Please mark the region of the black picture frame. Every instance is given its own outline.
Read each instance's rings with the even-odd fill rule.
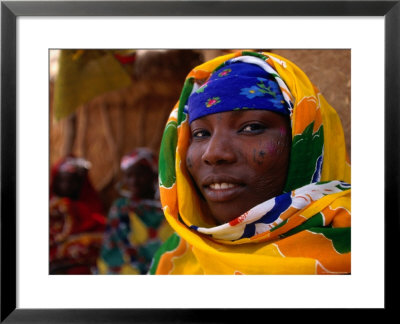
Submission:
[[[16,304],[16,250],[17,246],[16,219],[16,193],[17,189],[16,180],[17,151],[16,144],[16,118],[17,114],[16,99],[16,43],[17,39],[16,20],[18,16],[383,16],[385,21],[385,129],[384,133],[385,141],[384,203],[385,227],[385,310],[393,310],[397,305],[394,297],[399,281],[392,259],[399,253],[393,238],[399,237],[400,222],[399,213],[399,160],[400,150],[399,143],[400,73],[400,1],[262,1],[1,1],[1,8],[1,284],[1,323],[126,323],[169,322],[180,323],[203,322],[237,322],[243,310],[221,309],[212,309],[212,316],[208,310],[197,309],[17,309]],[[251,317],[265,316],[262,309],[253,310]]]

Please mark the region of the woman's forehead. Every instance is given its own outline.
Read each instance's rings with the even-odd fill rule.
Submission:
[[[144,159],[142,159],[138,161],[125,170],[124,169],[124,174],[127,175],[129,175],[135,173],[147,171],[152,171],[152,169],[148,162]]]
[[[64,172],[59,172],[57,175],[57,180],[60,181],[76,181],[81,178],[79,174],[78,173]]]
[[[207,115],[192,121],[191,126],[195,126],[197,124],[214,122],[215,121],[220,121],[233,122],[247,120],[255,120],[266,121],[279,124],[283,121],[287,121],[289,117],[272,111],[264,110],[233,110],[231,111],[221,112]]]

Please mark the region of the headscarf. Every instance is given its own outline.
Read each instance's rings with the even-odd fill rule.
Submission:
[[[270,66],[263,61],[256,59],[254,63],[247,63],[240,60],[231,59],[224,63],[221,67],[216,69],[207,81],[191,94],[188,100],[188,106],[189,124],[193,121],[206,115],[229,111],[246,110],[267,110],[286,115],[290,114],[290,109],[292,106],[290,99],[286,102],[282,92],[273,74],[269,73],[264,69]]]
[[[158,161],[156,156],[153,151],[148,148],[142,147],[140,147],[135,149],[131,152],[123,156],[121,160],[121,165],[120,163],[121,170],[125,171],[137,163],[141,163],[146,165],[155,173],[159,172],[158,171]]]
[[[296,65],[284,58],[272,53],[257,53],[244,51],[218,57],[193,69],[187,76],[180,99],[172,111],[164,131],[160,154],[160,194],[165,216],[177,234],[171,237],[155,256],[150,273],[157,274],[340,274],[350,273],[351,250],[350,245],[350,165],[347,158],[343,129],[338,115],[304,73]],[[190,138],[188,110],[188,100],[206,80],[216,78],[212,73],[222,65],[231,66],[232,60],[249,63],[262,67],[279,86],[290,116],[292,131],[292,144],[287,178],[283,193],[256,206],[228,223],[216,226],[203,211],[203,204],[190,177],[186,165],[186,156]]]

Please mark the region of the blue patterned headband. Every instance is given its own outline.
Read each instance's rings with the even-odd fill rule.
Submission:
[[[286,115],[290,115],[289,105],[284,98],[281,90],[274,76],[265,71],[261,66],[255,64],[242,62],[237,60],[228,60],[223,66],[218,68],[213,72],[208,81],[192,93],[188,100],[189,123],[197,119],[207,115],[222,112],[238,110],[267,110]]]

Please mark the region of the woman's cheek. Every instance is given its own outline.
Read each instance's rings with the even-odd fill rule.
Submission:
[[[260,166],[264,164],[266,158],[268,153],[266,152],[268,151],[263,148],[253,148],[252,153],[252,162]]]
[[[280,130],[279,135],[272,141],[270,143],[268,147],[270,154],[279,156],[280,157],[285,154],[285,153],[290,145],[289,146],[290,141],[288,137],[287,130],[283,127],[281,127]]]
[[[191,146],[194,144],[191,144],[188,149],[186,157],[186,164],[189,171],[191,173],[194,167],[193,163],[197,160],[196,159],[194,156],[194,152],[196,152],[196,150]]]
[[[259,165],[263,164],[264,162],[268,162],[272,159],[276,158],[280,153],[282,145],[282,144],[279,137],[275,138],[271,138],[266,141],[262,141],[259,145],[258,147],[253,149],[253,162],[257,163]]]
[[[188,156],[186,160],[186,164],[188,168],[188,169],[192,169],[193,165],[192,166],[192,161],[190,156]]]
[[[275,164],[280,165],[279,161],[286,158],[286,153],[288,145],[287,141],[284,138],[279,137],[271,139],[252,149],[252,162],[260,167],[270,166]]]
[[[278,149],[280,145],[279,138],[275,140],[273,140],[268,142],[266,146],[266,151],[267,151],[269,156],[273,156],[277,155]]]

